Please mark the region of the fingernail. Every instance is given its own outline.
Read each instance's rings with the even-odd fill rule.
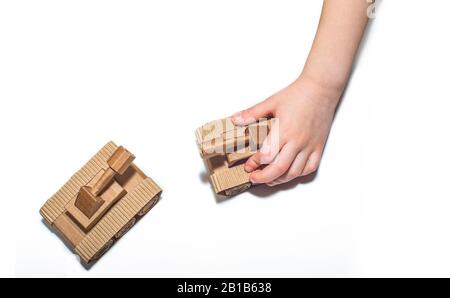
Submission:
[[[245,165],[244,168],[245,171],[248,172],[252,172],[252,167],[248,165]]]
[[[232,116],[233,123],[234,122],[236,124],[245,124],[245,120],[242,116],[242,113],[240,112],[237,113]]]

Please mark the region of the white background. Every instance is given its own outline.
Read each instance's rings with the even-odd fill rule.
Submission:
[[[232,114],[265,98],[294,80],[301,70],[315,32],[322,1],[203,0],[129,1],[0,1],[0,50],[1,218],[0,274],[24,276],[185,276],[450,276],[450,197],[449,184],[450,152],[449,43],[448,36],[450,3],[444,0],[424,1],[399,0],[383,2],[369,31],[351,81],[337,115],[319,172],[315,179],[272,189],[261,187],[222,203],[217,203],[208,183],[203,180],[204,167],[195,145],[193,130],[205,122]],[[163,200],[90,271],[86,271],[61,241],[44,226],[38,212],[42,204],[109,139],[124,145],[137,155],[137,163],[164,188]]]

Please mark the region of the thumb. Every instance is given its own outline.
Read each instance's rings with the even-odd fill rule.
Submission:
[[[272,115],[273,111],[273,102],[270,98],[246,110],[237,113],[232,116],[232,120],[235,125],[242,126],[248,125],[254,123],[260,119],[267,117]]]

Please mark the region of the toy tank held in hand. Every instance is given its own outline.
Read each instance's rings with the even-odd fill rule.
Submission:
[[[153,180],[145,175],[133,162],[135,158],[131,153],[122,147],[117,147],[112,141],[102,149],[55,194],[45,203],[40,212],[46,223],[51,226],[80,257],[83,264],[88,267],[105,254],[113,245],[117,241],[132,228],[137,221],[150,211],[159,200],[162,190]]]
[[[229,117],[220,120],[209,122],[196,130],[196,137],[199,150],[207,168],[212,186],[216,194],[229,197],[243,192],[249,189],[252,185],[249,178],[251,175],[244,170],[244,165],[247,159],[253,155],[259,148],[268,134],[273,124],[273,119],[267,120],[262,120],[247,126],[235,126]]]

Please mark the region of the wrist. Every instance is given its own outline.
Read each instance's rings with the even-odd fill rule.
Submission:
[[[348,79],[348,75],[333,73],[335,74],[328,73],[326,74],[309,70],[309,69],[305,68],[300,75],[299,80],[306,80],[311,82],[324,91],[336,94],[342,95],[343,92],[347,84]]]
[[[326,101],[333,105],[337,105],[342,95],[343,91],[345,87],[345,84],[337,84],[331,83],[316,77],[305,72],[303,72],[299,77],[299,78],[293,83],[301,88],[306,88],[311,93],[311,97],[317,98],[321,100]]]

